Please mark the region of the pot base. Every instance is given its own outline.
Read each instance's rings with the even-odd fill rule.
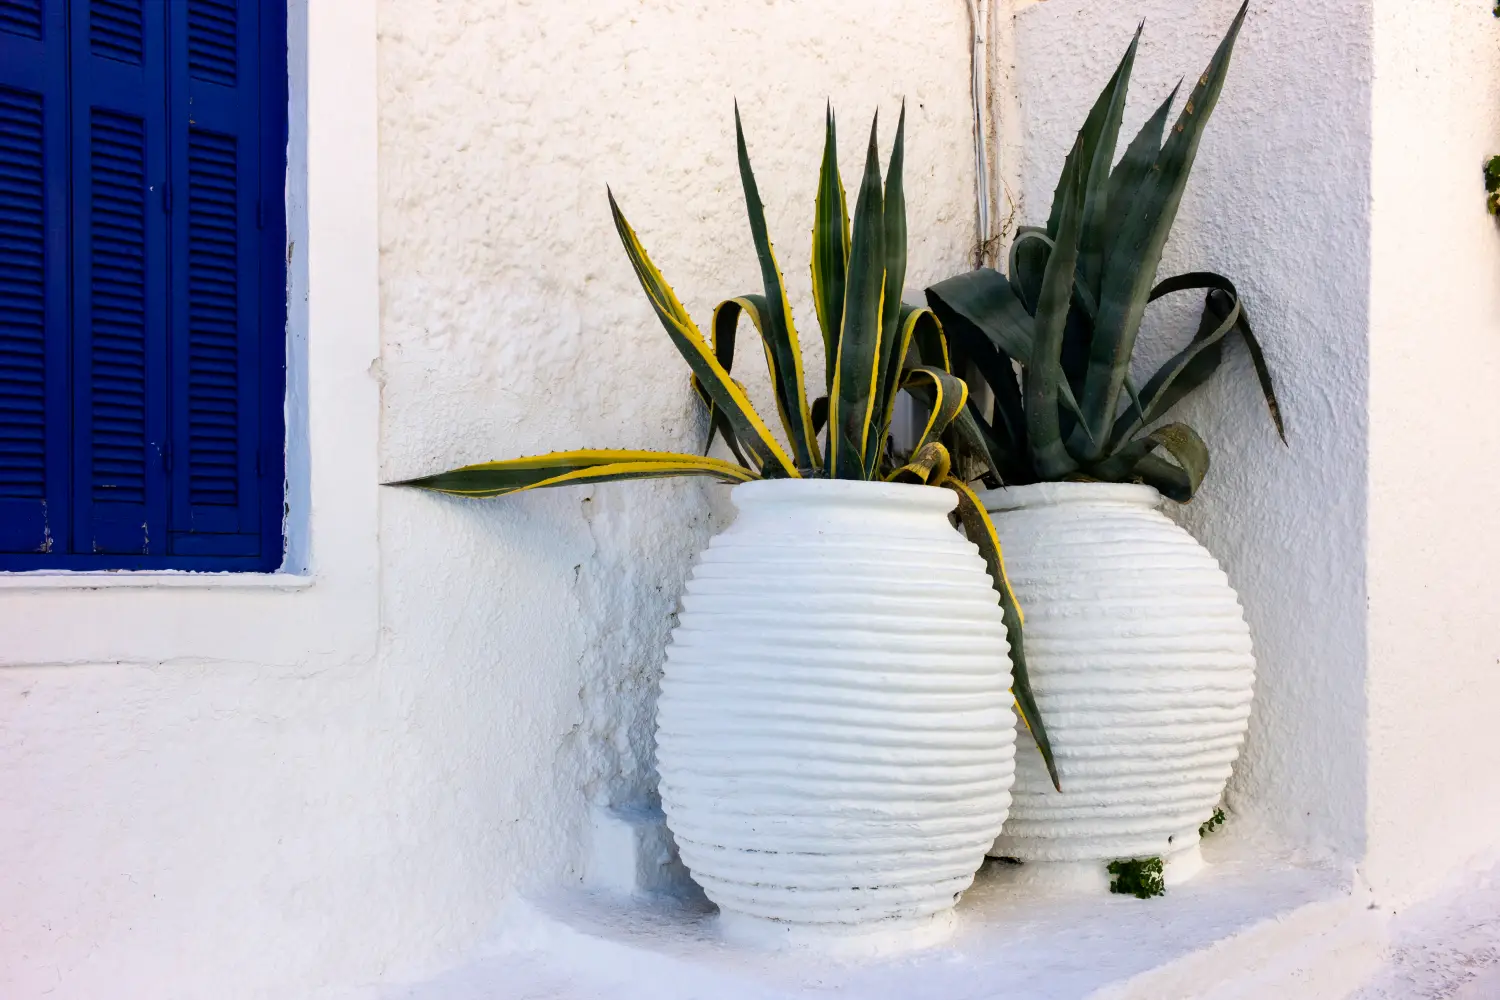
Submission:
[[[717,922],[720,936],[726,943],[761,951],[816,950],[820,955],[853,959],[891,955],[925,948],[939,943],[951,936],[957,924],[956,913],[950,909],[929,916],[908,920],[886,920],[864,925],[830,923],[822,924],[795,923],[731,912],[721,912]]]
[[[1107,871],[1108,861],[1030,861],[1009,864],[998,869],[997,874],[1006,884],[1052,893],[1083,894],[1108,894],[1112,878]],[[1168,887],[1185,883],[1206,867],[1199,845],[1195,842],[1191,847],[1163,858],[1163,880]]]

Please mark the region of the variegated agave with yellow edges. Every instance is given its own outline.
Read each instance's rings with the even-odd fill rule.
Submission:
[[[545,487],[658,477],[703,476],[733,484],[764,478],[829,478],[926,484],[954,491],[964,532],[980,548],[1004,611],[1011,651],[1014,696],[1056,783],[1057,779],[1049,742],[1027,679],[1022,632],[1023,618],[1005,575],[998,536],[967,481],[984,471],[984,441],[968,407],[968,387],[952,372],[941,325],[930,310],[901,302],[907,262],[907,224],[903,185],[904,107],[883,184],[877,142],[878,115],[872,125],[852,226],[838,166],[834,117],[830,107],[817,193],[811,263],[814,303],[825,347],[824,395],[808,403],[801,347],[736,109],[735,118],[739,170],[765,291],[727,298],[715,308],[706,339],[649,256],[610,191],[609,202],[618,233],[640,284],[672,341],[689,364],[692,388],[707,409],[708,441],[704,455],[630,450],[577,450],[473,465],[397,483],[465,497],[494,497]],[[762,342],[784,439],[778,439],[731,374],[740,317],[747,315]],[[899,392],[910,393],[922,418],[913,443],[898,454],[891,430]],[[735,461],[709,456],[716,440],[722,440]],[[953,466],[954,453],[966,456],[962,470]]]

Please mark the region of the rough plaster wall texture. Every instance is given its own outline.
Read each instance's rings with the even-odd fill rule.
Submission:
[[[738,96],[754,164],[814,381],[824,367],[809,295],[808,246],[826,97],[839,113],[844,174],[856,178],[871,113],[881,110],[881,151],[888,152],[901,97],[907,98],[907,187],[912,236],[908,296],[964,263],[974,233],[967,18],[960,0],[840,0],[820,4],[603,1],[584,5],[493,0],[385,0],[380,4],[381,272],[384,473],[391,479],[475,461],[583,446],[695,450],[704,432],[681,360],[649,308],[620,249],[605,203],[606,183],[701,327],[717,300],[760,287],[735,164],[731,102]],[[650,794],[653,695],[679,592],[690,563],[727,509],[718,486],[681,481],[567,489],[483,504],[392,490],[382,495],[385,669],[409,718],[413,772],[427,776],[410,808],[427,816],[420,830],[434,890],[452,909],[439,919],[475,934],[510,889],[577,876],[588,807]],[[773,415],[757,346],[743,339],[739,367],[765,414]]]
[[[400,804],[410,798],[399,752],[405,729],[401,714],[374,684],[370,662],[308,670],[272,667],[262,663],[183,663],[0,670],[0,758],[6,763],[0,826],[4,857],[0,886],[0,996],[192,1000],[203,997],[300,996],[339,976],[372,977],[394,951],[429,934],[400,897],[421,885],[420,862],[399,849],[419,820]]]
[[[1496,514],[1500,431],[1491,406],[1500,393],[1500,233],[1484,209],[1479,169],[1487,157],[1500,151],[1500,25],[1486,0],[1378,0],[1375,20],[1370,505],[1370,846],[1367,875],[1380,901],[1394,904],[1431,889],[1450,867],[1497,846],[1500,818],[1500,747],[1493,720],[1500,701],[1500,612],[1494,599],[1493,570],[1500,558],[1500,518]]]
[[[1200,497],[1175,514],[1218,557],[1243,600],[1259,666],[1251,732],[1229,794],[1235,808],[1300,846],[1351,860],[1360,856],[1364,842],[1366,338],[1368,284],[1370,11],[1366,0],[1253,2],[1220,103],[1208,128],[1160,274],[1217,270],[1236,282],[1266,350],[1287,419],[1290,447],[1283,449],[1269,423],[1247,358],[1237,345],[1207,391],[1176,414],[1201,431],[1214,463]],[[1180,76],[1196,79],[1234,15],[1238,0],[1136,0],[1106,4],[1081,0],[1048,0],[1019,14],[1016,51],[1026,157],[1020,169],[1026,221],[1044,222],[1062,157],[1141,19],[1146,21],[1124,133],[1132,134]],[[1149,309],[1134,373],[1140,381],[1191,337],[1201,300],[1186,293]]]

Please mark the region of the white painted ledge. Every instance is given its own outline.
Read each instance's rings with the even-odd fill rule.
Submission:
[[[0,573],[0,591],[125,589],[132,588],[182,588],[220,590],[305,590],[313,585],[314,577],[283,573],[216,573],[181,571],[32,571]]]
[[[1387,920],[1332,873],[1230,858],[1210,846],[1207,872],[1153,901],[1114,896],[1040,896],[1017,887],[1002,864],[989,864],[958,907],[960,927],[948,944],[898,958],[842,964],[802,954],[765,954],[734,948],[719,941],[711,908],[674,901],[629,900],[613,894],[578,892],[514,903],[486,953],[434,979],[356,993],[361,1000],[498,1000],[526,996],[576,1000],[804,1000],[838,998],[853,1000],[1249,1000],[1325,1000],[1348,996],[1380,968]]]

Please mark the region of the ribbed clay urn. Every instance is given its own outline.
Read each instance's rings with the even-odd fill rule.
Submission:
[[[1159,511],[1158,491],[1143,485],[1063,482],[1012,487],[980,494],[1002,540],[1010,582],[1025,613],[1025,640],[1030,680],[1050,736],[1063,788],[1056,792],[1029,737],[1021,732],[1011,814],[991,853],[1025,862],[1018,879],[1103,887],[1108,881],[1104,866],[1112,860],[1162,857],[1168,884],[1188,877],[1201,866],[1198,829],[1216,809],[1247,731],[1254,673],[1250,634],[1235,593],[1212,554]]]
[[[949,524],[955,493],[932,487],[838,480],[769,480],[737,486],[732,493],[738,519],[711,542],[692,573],[667,655],[658,710],[657,746],[663,805],[683,860],[714,903],[726,938],[760,947],[811,946],[823,951],[869,953],[930,943],[951,929],[956,900],[969,885],[1007,815],[1016,752],[1006,631],[997,598],[977,549]]]

